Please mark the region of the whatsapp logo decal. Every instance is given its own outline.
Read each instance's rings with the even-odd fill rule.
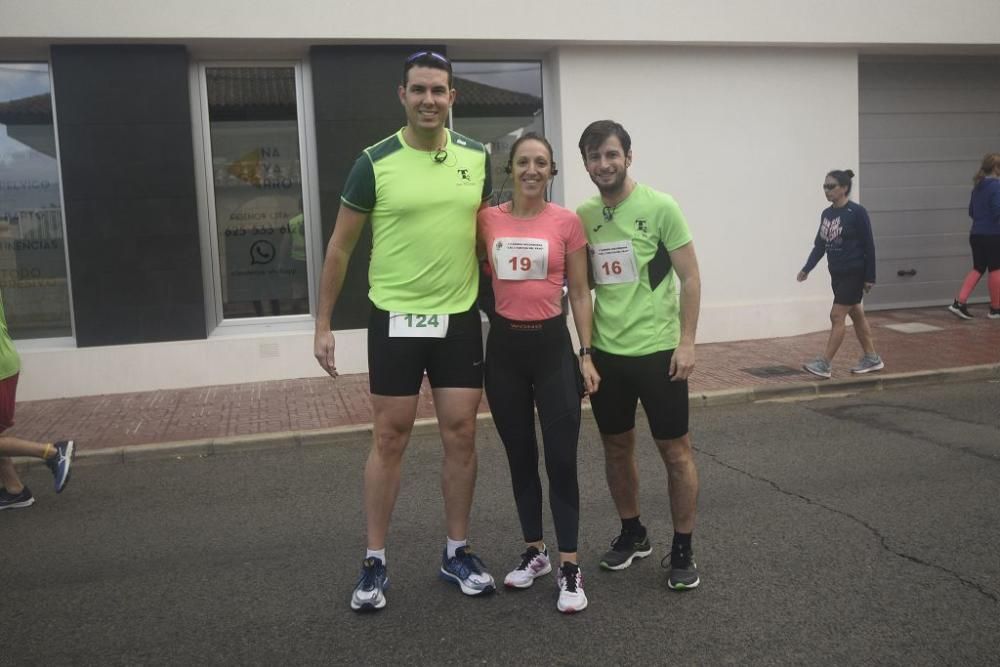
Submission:
[[[262,264],[267,264],[274,260],[276,253],[275,247],[270,241],[264,240],[256,240],[250,247],[250,251],[251,265]]]

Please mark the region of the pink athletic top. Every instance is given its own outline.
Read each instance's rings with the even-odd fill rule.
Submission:
[[[478,215],[478,233],[484,243],[492,274],[492,284],[496,300],[496,310],[502,317],[517,321],[540,321],[561,315],[561,300],[567,255],[584,247],[586,242],[580,219],[574,212],[549,202],[544,209],[533,218],[519,219],[510,215],[510,204],[482,209]]]

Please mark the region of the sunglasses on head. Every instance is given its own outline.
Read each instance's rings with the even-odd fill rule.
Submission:
[[[424,50],[412,54],[406,58],[405,63],[408,64],[422,58],[427,57],[440,61],[449,67],[451,67],[451,62],[444,56],[436,52],[428,50]]]
[[[823,189],[827,191],[831,191],[832,190],[839,186],[839,184],[823,184]]]

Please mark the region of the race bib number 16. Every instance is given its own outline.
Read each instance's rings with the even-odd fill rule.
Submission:
[[[615,284],[635,282],[638,278],[638,272],[633,247],[630,240],[623,241],[595,244],[590,249],[594,282],[598,284]]]
[[[405,337],[430,338],[445,338],[448,327],[449,315],[426,315],[390,312],[389,323],[389,338]]]

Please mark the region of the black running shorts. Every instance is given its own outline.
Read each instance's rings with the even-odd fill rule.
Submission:
[[[1000,270],[1000,235],[992,235],[970,234],[970,242],[973,258],[973,265],[976,270],[981,273]]]
[[[636,357],[619,356],[595,349],[593,353],[593,362],[601,378],[598,392],[590,396],[594,416],[601,434],[612,435],[624,433],[634,428],[637,402],[641,402],[649,423],[653,439],[666,440],[680,438],[688,433],[689,402],[687,381],[671,381],[668,372],[673,349]]]
[[[482,388],[483,379],[482,334],[481,322],[478,309],[474,306],[467,312],[450,315],[445,338],[389,338],[389,313],[372,305],[368,329],[368,353],[370,390],[372,394],[390,396],[412,396],[418,394],[425,372],[433,388]]]
[[[861,303],[863,298],[864,290],[864,274],[860,271],[855,272],[841,273],[831,273],[831,282],[834,295],[834,304],[840,305],[851,306]]]

